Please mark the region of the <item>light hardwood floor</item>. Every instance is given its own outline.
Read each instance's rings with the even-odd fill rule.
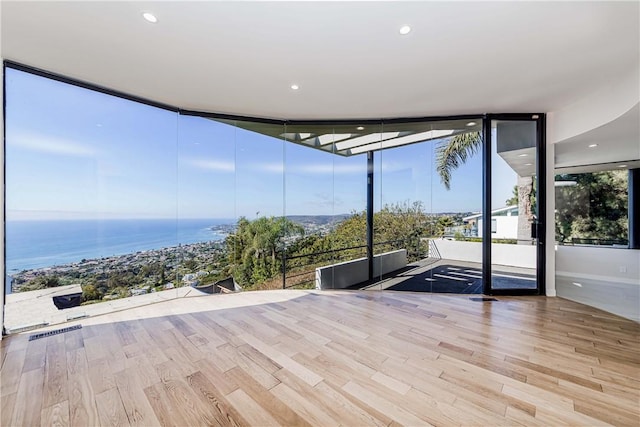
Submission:
[[[640,426],[640,326],[636,323],[560,298],[530,297],[498,297],[498,302],[472,302],[467,296],[361,291],[264,291],[176,300],[80,321],[82,329],[28,342],[29,332],[3,339],[1,346],[1,426],[52,425],[174,425],[187,426],[210,425],[380,426],[415,425],[527,425]]]

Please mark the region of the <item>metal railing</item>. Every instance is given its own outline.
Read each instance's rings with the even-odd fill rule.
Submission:
[[[579,245],[585,245],[608,246],[629,246],[629,241],[625,239],[612,239],[590,238],[571,238],[571,242],[562,242],[561,244],[568,245],[566,244]]]
[[[283,251],[282,272],[282,289],[297,288],[304,288],[309,289],[315,287],[315,272],[317,268],[323,267],[334,264],[353,260],[367,256],[367,245],[357,245],[348,247],[291,256],[286,256]],[[407,240],[393,240],[373,243],[374,248],[378,247],[383,247],[382,251],[387,251],[399,249],[407,249],[409,259],[417,259],[426,256],[427,249],[421,250],[421,240],[418,238]],[[295,260],[301,260],[306,259],[303,263],[298,264]],[[291,265],[291,261],[294,261],[295,265]]]

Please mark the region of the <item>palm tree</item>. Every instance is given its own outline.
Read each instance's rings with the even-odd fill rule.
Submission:
[[[443,184],[448,191],[450,189],[451,177],[451,172],[463,164],[482,147],[483,139],[481,132],[470,132],[468,133],[458,134],[442,141],[436,146],[436,168]],[[519,215],[518,228],[518,241],[526,242],[530,241],[531,235],[531,222],[533,218],[531,195],[534,187],[532,181],[532,177],[522,177],[518,176],[517,190],[518,198]]]
[[[250,221],[243,217],[238,220],[236,231],[226,237],[226,243],[229,248],[229,258],[233,267],[233,273],[237,276],[237,280],[248,284],[256,285],[275,276],[282,268],[280,256],[285,249],[285,242],[287,238],[304,234],[304,228],[284,217],[262,217]]]
[[[467,161],[467,159],[478,151],[482,145],[483,139],[480,132],[468,132],[470,133],[458,134],[453,137],[441,141],[436,147],[436,160],[437,170],[446,189],[450,190],[451,172]]]

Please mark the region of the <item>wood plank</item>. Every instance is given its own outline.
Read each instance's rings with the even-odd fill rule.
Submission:
[[[226,395],[234,391],[239,388],[238,384],[232,380],[213,363],[207,359],[200,361],[199,366],[200,372],[210,381],[215,384],[216,389],[220,391],[222,395]]]
[[[95,403],[95,394],[88,376],[83,374],[69,376],[68,387],[69,399],[70,424],[78,426],[93,426],[98,424],[99,420],[97,410]]]
[[[237,426],[246,425],[247,421],[241,416],[242,407],[237,409],[231,406],[220,389],[217,383],[212,382],[206,375],[199,371],[187,377],[187,382],[194,391],[196,395],[200,398],[207,407],[211,408],[217,422],[221,425]]]
[[[313,396],[313,400],[316,404],[320,405],[327,414],[335,420],[339,420],[341,425],[366,425],[385,426],[389,424],[390,420],[381,421],[386,418],[381,414],[376,414],[372,409],[368,411],[354,404],[348,399],[348,395],[341,394],[339,390],[328,386],[324,381],[312,387],[287,370],[283,369],[275,374],[278,379],[284,383],[301,396]]]
[[[67,376],[78,375],[88,375],[88,363],[86,357],[86,353],[83,347],[75,349],[67,350],[66,354],[66,358]]]
[[[637,355],[640,348],[640,325],[561,298],[527,297],[500,297],[500,304],[485,305],[469,302],[466,296],[408,293],[336,291],[265,291],[226,295],[218,299],[186,298],[108,314],[78,330],[29,342],[27,333],[6,337],[0,345],[1,425],[84,425],[116,424],[153,425],[358,425],[395,426],[411,424],[429,425],[636,425],[640,420],[640,366]],[[212,300],[228,307],[206,311]]]
[[[156,367],[161,379],[161,383],[165,390],[169,400],[165,399],[164,403],[169,405],[171,408],[178,425],[216,425],[216,415],[214,409],[210,408],[203,403],[193,389],[186,382],[187,378],[183,377],[172,362],[166,362]]]
[[[31,371],[29,370],[43,368],[45,363],[46,357],[46,353],[47,339],[45,338],[34,340],[29,342],[27,347],[26,356],[22,370],[24,372]]]
[[[5,355],[5,362],[0,373],[0,394],[3,398],[7,395],[14,394],[17,392],[20,380],[24,370],[23,369],[27,357],[27,349],[9,352]]]
[[[138,370],[134,368],[129,368],[114,375],[118,393],[123,404],[128,423],[133,426],[146,426],[160,424],[144,392],[145,385],[138,374]]]
[[[65,426],[69,426],[69,401],[64,401],[43,409],[41,415],[41,424],[43,427],[47,426],[56,427]]]
[[[283,402],[304,419],[311,425],[318,426],[327,426],[340,424],[340,420],[334,419],[324,410],[315,404],[316,399],[310,399],[309,396],[302,396],[285,384],[281,383],[271,389],[271,393]]]
[[[267,371],[258,364],[238,351],[238,347],[230,346],[223,346],[219,348],[224,350],[227,354],[227,357],[234,361],[235,366],[224,373],[228,373],[234,369],[240,368],[241,369],[248,374],[262,386],[267,389],[270,389],[279,383],[279,382],[271,373]]]
[[[237,383],[242,385],[242,390],[244,391],[263,408],[272,415],[273,418],[283,425],[310,426],[308,423],[288,406],[257,382],[243,370],[239,368],[232,368],[227,374]],[[231,396],[239,390],[237,390],[227,396]]]
[[[127,359],[125,371],[131,370],[135,371],[137,380],[139,381],[139,386],[143,389],[160,381],[160,379],[153,365],[145,355],[141,355],[136,357]],[[117,380],[116,385],[117,387]]]
[[[124,406],[117,389],[109,389],[95,396],[96,403],[100,424],[106,426],[123,426],[128,425],[128,421]]]
[[[390,389],[391,390],[403,395],[405,395],[411,388],[411,386],[405,383],[387,375],[380,372],[376,372],[371,378],[373,380]]]
[[[13,393],[2,396],[0,400],[0,425],[5,426],[10,426],[11,424],[12,417],[16,402],[16,393]]]
[[[169,402],[170,398],[166,390],[160,382],[144,389],[144,393],[148,400],[160,425],[163,426],[172,426],[179,425],[174,418],[176,414],[172,409],[168,402]]]
[[[341,388],[359,400],[377,408],[386,415],[404,425],[433,425],[418,417],[404,408],[391,402],[384,397],[384,394],[381,395],[367,389],[354,381],[350,381]]]
[[[242,389],[238,389],[228,395],[227,398],[235,407],[242,408],[242,413],[248,424],[254,426],[279,427],[283,424],[279,422],[268,412],[247,394]]]
[[[81,328],[80,330],[75,330],[67,332],[64,335],[65,346],[67,351],[79,349],[84,347],[84,339]]]
[[[41,421],[41,416],[43,396],[44,372],[44,368],[36,368],[23,373],[15,396],[15,403],[10,424],[12,426],[23,426],[40,425]]]
[[[310,385],[313,386],[322,381],[322,377],[318,375],[284,354],[251,335],[244,334],[240,337],[242,339],[270,359],[276,362],[279,370],[280,367],[287,369],[299,377]]]
[[[47,339],[46,357],[44,385],[44,395],[43,407],[47,408],[57,403],[60,403],[68,399],[67,381],[67,365],[65,340],[63,335],[58,335]]]
[[[91,386],[92,393],[98,394],[110,389],[115,388],[115,381],[113,375],[113,370],[110,365],[109,360],[105,358],[94,360],[88,360],[89,369],[88,376]]]

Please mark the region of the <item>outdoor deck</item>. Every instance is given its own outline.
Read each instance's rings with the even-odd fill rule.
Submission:
[[[437,293],[481,294],[483,290],[482,281],[482,264],[456,260],[427,258],[410,264],[407,267],[384,276],[382,281],[368,282],[355,285],[350,289],[403,291]],[[535,270],[526,268],[507,266],[492,266],[492,285],[494,289],[508,288],[515,289],[536,289],[536,279]]]
[[[467,296],[402,292],[328,291],[262,291],[173,300],[75,321],[65,325],[83,324],[81,329],[28,342],[30,332],[7,337],[1,342],[1,425],[211,425],[528,425],[637,425],[640,421],[640,324],[561,298],[531,297],[500,297],[494,302],[473,302]]]

